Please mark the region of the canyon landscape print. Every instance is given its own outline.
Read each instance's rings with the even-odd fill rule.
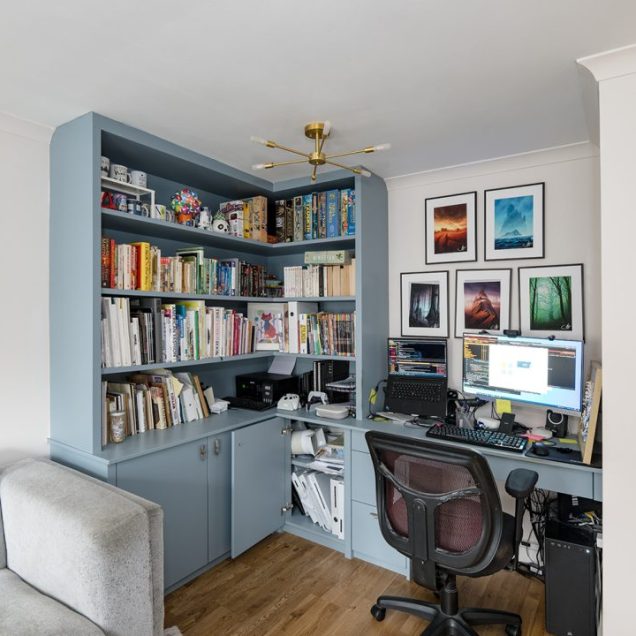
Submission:
[[[435,254],[442,254],[466,252],[468,248],[467,239],[467,205],[464,203],[460,204],[439,207],[435,208],[433,215],[434,219],[434,232]]]

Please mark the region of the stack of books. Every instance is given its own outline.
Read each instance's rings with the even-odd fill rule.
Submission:
[[[198,376],[187,372],[175,373],[163,369],[133,374],[121,382],[102,381],[102,446],[107,444],[111,412],[122,411],[125,415],[125,428],[127,436],[136,435],[151,430],[167,428],[209,416],[210,411]]]
[[[347,265],[319,265],[289,266],[284,268],[284,292],[286,297],[322,297],[355,296],[355,257]]]

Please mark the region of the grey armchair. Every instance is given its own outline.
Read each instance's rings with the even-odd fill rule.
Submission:
[[[0,635],[80,635],[107,634],[115,636],[132,635],[158,635],[163,633],[163,513],[159,506],[80,473],[46,460],[24,460],[5,469],[0,475]]]

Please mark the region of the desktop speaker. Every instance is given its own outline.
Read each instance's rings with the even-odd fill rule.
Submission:
[[[554,412],[551,410],[547,410],[545,428],[553,432],[554,436],[559,438],[566,437],[568,430],[568,416],[563,414]]]

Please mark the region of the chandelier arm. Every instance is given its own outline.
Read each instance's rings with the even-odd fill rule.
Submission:
[[[280,162],[271,162],[265,165],[268,167],[271,168],[282,166],[284,166],[298,164],[302,164],[307,163],[307,159],[303,159],[295,160]]]
[[[337,167],[351,171],[356,174],[362,174],[362,171],[358,168],[348,166],[329,160],[331,159],[326,159],[325,163],[336,166]]]
[[[272,141],[273,142],[268,142],[271,144],[270,147],[278,148],[279,149],[295,154],[305,157],[307,159],[309,158],[309,154],[284,146]]]
[[[317,165],[314,165],[313,168],[311,176],[311,179],[312,181],[316,181],[317,175]]]
[[[365,148],[348,152],[330,155],[327,155],[326,158],[327,159],[343,157],[359,154],[374,152],[373,150],[369,150],[368,146],[367,148]]]

